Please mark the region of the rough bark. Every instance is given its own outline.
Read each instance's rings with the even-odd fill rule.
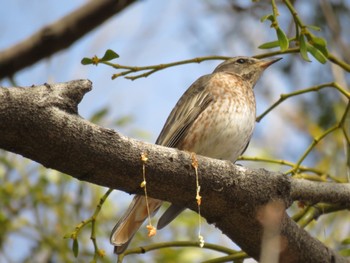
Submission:
[[[152,197],[182,205],[196,211],[195,190],[195,174],[191,164],[191,155],[186,152],[146,143],[121,135],[113,130],[100,127],[85,120],[78,115],[78,105],[85,93],[91,90],[92,83],[87,80],[78,80],[64,83],[23,88],[0,88],[0,148],[25,156],[49,168],[58,170],[81,180],[131,193],[143,194],[140,184],[142,177],[141,153],[146,152],[148,156],[146,166],[148,194]],[[349,185],[311,182],[293,179],[282,174],[259,169],[251,169],[235,165],[229,162],[198,156],[202,201],[201,212],[208,222],[214,224],[253,258],[259,260],[263,233],[267,225],[265,209],[276,201],[283,206],[277,229],[267,239],[278,238],[281,249],[279,256],[280,262],[348,262],[345,258],[341,257],[314,238],[292,221],[284,211],[295,200],[341,203],[346,207],[350,207],[350,192]],[[308,194],[308,189],[318,189],[316,196]]]

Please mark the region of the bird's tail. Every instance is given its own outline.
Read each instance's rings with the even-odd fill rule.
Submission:
[[[110,241],[115,247],[114,253],[119,254],[124,252],[133,237],[144,221],[147,219],[148,215],[146,203],[146,199],[144,196],[136,195],[133,200],[128,209],[122,218],[118,222],[113,229],[110,237]],[[148,202],[150,215],[154,215],[158,210],[162,203],[162,201],[157,199],[148,198]]]
[[[171,205],[163,214],[160,218],[157,225],[157,229],[159,230],[163,228],[176,218],[181,212],[185,210],[185,208],[183,207],[172,204]]]

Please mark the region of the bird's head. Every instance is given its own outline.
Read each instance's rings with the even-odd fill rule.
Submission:
[[[282,59],[282,58],[258,59],[251,57],[240,56],[229,59],[217,66],[213,73],[222,72],[238,75],[243,79],[251,83],[253,87],[261,75],[264,70],[272,64]]]

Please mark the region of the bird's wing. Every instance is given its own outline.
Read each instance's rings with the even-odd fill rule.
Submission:
[[[200,114],[209,106],[213,99],[206,90],[207,85],[209,85],[212,75],[205,75],[192,84],[190,88],[186,91],[170,114],[155,144],[165,145],[164,146],[176,148],[179,143],[185,138],[191,126]],[[159,219],[157,227],[159,230],[167,225],[179,214],[186,208],[172,204]]]
[[[185,92],[176,105],[170,114],[156,142],[156,144],[175,148],[182,140],[186,136],[189,129],[196,119],[209,105],[212,100],[210,94],[206,91],[206,87],[210,81],[211,75],[205,75],[200,78],[191,85],[189,89]]]

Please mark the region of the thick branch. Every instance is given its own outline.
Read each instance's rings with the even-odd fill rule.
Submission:
[[[299,200],[308,201],[313,203],[322,202],[337,204],[341,204],[345,207],[350,208],[350,183],[318,183],[306,180],[292,180],[291,198],[294,200]]]
[[[190,154],[178,150],[141,142],[121,135],[112,130],[100,127],[89,122],[77,115],[77,106],[83,97],[91,88],[91,82],[87,80],[79,80],[65,83],[24,88],[0,88],[0,148],[23,155],[46,166],[68,174],[78,179],[132,193],[143,193],[139,185],[142,180],[140,152],[147,152],[148,156],[147,168],[148,192],[150,196],[175,203],[196,210],[195,194],[195,175],[192,167]],[[292,179],[281,174],[261,170],[254,170],[234,165],[228,162],[198,156],[202,201],[202,214],[209,222],[213,223],[252,257],[259,259],[263,229],[261,221],[261,212],[270,202],[278,200],[287,208],[295,197],[307,198],[305,187],[300,186]],[[346,262],[346,260],[336,254],[295,224],[285,213],[281,223],[281,231],[277,235],[281,240],[280,262]],[[335,200],[348,200],[340,195]],[[314,186],[322,184],[309,182]],[[322,202],[322,195],[318,196]],[[328,196],[326,201],[331,201]]]
[[[68,47],[76,41],[115,14],[123,10],[136,0],[104,0],[102,1],[90,1],[84,6],[75,11],[52,24],[47,26],[28,38],[12,47],[0,52],[0,79],[9,76],[11,76],[18,71],[37,62],[38,61]]]

